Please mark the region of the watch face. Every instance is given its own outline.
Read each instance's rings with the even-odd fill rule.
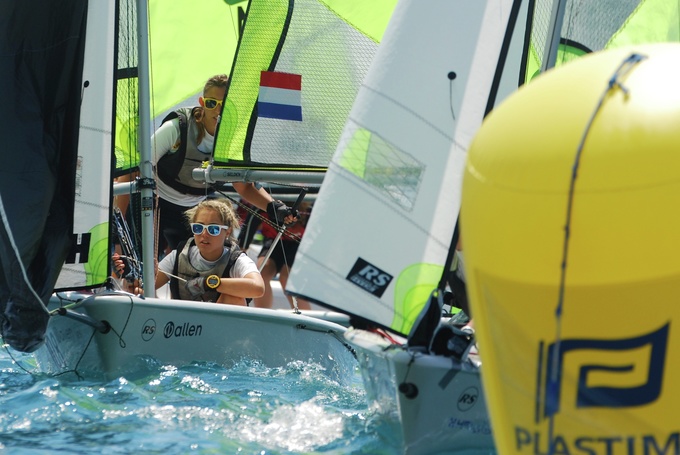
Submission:
[[[210,275],[206,280],[206,284],[212,289],[214,289],[218,287],[220,283],[220,278],[216,275]]]

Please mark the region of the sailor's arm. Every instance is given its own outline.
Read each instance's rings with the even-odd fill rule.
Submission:
[[[205,279],[206,288],[214,289],[220,293],[242,298],[255,298],[260,297],[264,294],[265,288],[264,282],[259,272],[251,272],[240,278],[222,278],[215,275],[211,275]]]

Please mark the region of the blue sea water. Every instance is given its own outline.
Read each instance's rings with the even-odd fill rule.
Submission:
[[[296,454],[394,454],[399,452],[396,428],[391,420],[370,411],[359,371],[349,384],[341,385],[328,379],[316,364],[294,363],[282,368],[268,368],[255,362],[245,360],[230,368],[213,364],[161,365],[152,361],[134,374],[109,380],[101,378],[79,378],[72,373],[59,376],[37,374],[32,356],[11,351],[4,347],[0,351],[0,453],[5,454],[232,454],[255,455]]]

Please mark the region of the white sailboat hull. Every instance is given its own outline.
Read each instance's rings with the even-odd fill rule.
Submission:
[[[410,455],[465,453],[486,454],[495,451],[478,365],[470,363],[462,364],[448,357],[410,352],[375,333],[351,328],[345,332],[345,338],[356,351],[368,398],[379,412],[396,417],[403,439],[404,453]]]
[[[53,316],[48,327],[46,344],[35,353],[39,369],[45,373],[55,374],[71,371],[99,374],[114,377],[137,370],[149,361],[178,366],[196,362],[210,362],[228,366],[245,359],[257,361],[269,367],[280,367],[296,361],[311,362],[321,365],[329,377],[342,382],[353,375],[357,366],[356,358],[344,341],[342,335],[346,328],[336,323],[286,311],[153,298],[141,298],[118,294],[101,294],[87,297],[74,311],[97,321],[105,321],[111,327],[107,333],[101,333],[83,321],[60,315]]]

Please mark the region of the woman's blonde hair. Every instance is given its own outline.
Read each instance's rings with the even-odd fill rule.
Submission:
[[[218,74],[208,79],[204,86],[203,93],[204,96],[210,88],[216,87],[221,88],[227,88],[229,77],[225,74]],[[192,114],[196,122],[198,129],[196,143],[200,143],[205,135],[205,127],[202,122],[204,112],[204,108],[201,106],[197,106],[192,109]]]
[[[200,211],[205,210],[211,210],[218,213],[222,224],[231,227],[231,231],[225,240],[228,243],[234,244],[238,242],[233,232],[240,227],[241,221],[234,210],[231,202],[223,198],[212,198],[210,199],[206,199],[195,206],[189,209],[185,212],[185,216],[188,223],[194,223]]]

